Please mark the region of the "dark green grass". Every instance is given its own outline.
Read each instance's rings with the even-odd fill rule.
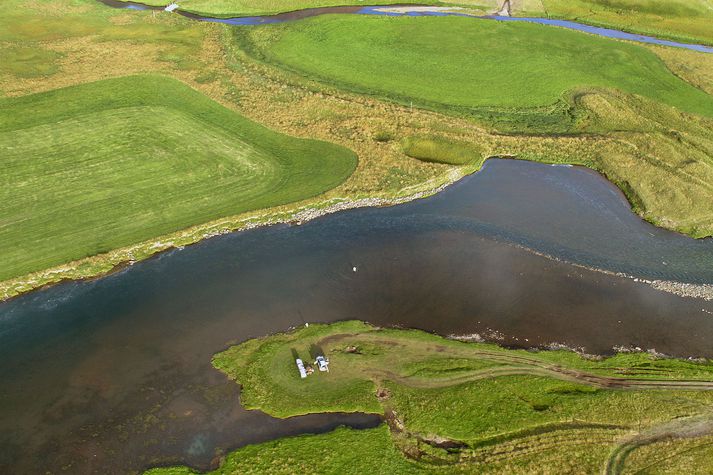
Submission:
[[[504,128],[540,131],[569,131],[577,120],[570,98],[575,90],[606,87],[644,96],[687,112],[713,117],[713,98],[673,75],[656,55],[642,47],[572,31],[539,25],[505,23],[469,18],[394,18],[350,16],[323,16],[302,21],[235,31],[236,37],[242,45],[264,60],[341,87],[385,97],[404,103],[466,113]]]
[[[406,155],[416,159],[428,162],[441,163],[453,165],[462,165],[470,163],[482,162],[484,158],[483,151],[473,144],[452,141],[433,136],[434,137],[407,137],[402,142],[402,147]]]
[[[383,425],[374,429],[358,430],[341,428],[326,434],[297,436],[244,447],[230,454],[217,470],[206,473],[211,475],[226,474],[348,474],[360,475],[367,474],[399,474],[426,473],[418,465],[404,458],[393,444],[387,427]],[[173,467],[150,470],[144,475],[180,475],[197,473],[185,467]]]
[[[0,253],[0,280],[6,279],[118,248],[228,215],[278,205],[317,195],[341,183],[355,169],[356,157],[349,149],[326,143],[292,138],[269,130],[229,110],[175,80],[157,76],[135,76],[98,82],[24,97],[0,101]]]

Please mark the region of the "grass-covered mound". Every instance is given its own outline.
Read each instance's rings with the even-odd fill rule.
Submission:
[[[566,99],[575,91],[590,88],[615,88],[627,93],[640,95],[687,112],[713,117],[713,98],[673,75],[656,55],[642,47],[564,29],[532,24],[515,24],[470,18],[448,17],[395,18],[350,16],[323,16],[301,21],[235,31],[239,42],[265,60],[353,91],[375,94],[405,103],[470,114],[505,128],[508,122],[513,122],[512,128],[542,132],[569,128],[573,118]]]
[[[505,349],[492,344],[459,342],[413,330],[380,329],[355,321],[325,325],[315,325],[289,333],[248,341],[214,356],[214,365],[242,385],[241,401],[247,408],[259,409],[279,417],[318,412],[359,411],[384,413],[391,435],[391,442],[401,453],[394,453],[385,447],[383,428],[361,432],[344,429],[328,434],[281,440],[243,448],[228,457],[218,473],[242,473],[252,462],[256,470],[274,466],[278,474],[304,456],[313,464],[312,473],[333,473],[336,469],[352,473],[371,473],[375,453],[379,453],[396,474],[402,471],[522,473],[595,473],[607,467],[627,467],[630,459],[636,468],[656,463],[662,455],[670,461],[681,447],[698,446],[697,460],[703,460],[713,427],[713,364],[660,358],[644,353],[621,354],[608,358],[584,358],[570,351],[535,352]],[[331,370],[300,379],[294,360],[297,356],[310,363],[317,352],[329,357]],[[152,473],[189,473],[177,468]],[[664,445],[659,451],[643,450],[652,444]],[[363,460],[354,457],[355,452],[364,454]]]
[[[174,79],[157,76],[131,76],[0,101],[0,256],[0,280],[6,279],[135,243],[220,217],[295,201],[322,193],[344,181],[356,167],[356,156],[349,150],[329,143],[292,138],[272,131],[238,115]]]
[[[404,138],[401,144],[405,154],[410,157],[427,162],[441,163],[453,165],[463,165],[471,163],[481,162],[484,158],[482,150],[479,150],[477,146],[468,143],[445,140],[443,138],[432,136],[413,136]]]

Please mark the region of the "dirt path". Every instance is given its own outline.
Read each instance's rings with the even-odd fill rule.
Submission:
[[[623,472],[627,457],[636,449],[646,445],[671,439],[685,439],[701,437],[713,434],[713,413],[707,413],[698,416],[670,421],[653,427],[641,433],[630,437],[614,449],[603,470],[604,475],[615,475]]]
[[[571,382],[585,384],[600,388],[630,390],[713,390],[713,381],[695,380],[680,380],[661,378],[643,378],[603,376],[580,370],[567,368],[522,355],[511,355],[474,348],[451,348],[441,345],[425,345],[423,349],[424,353],[478,360],[484,360],[504,365],[469,372],[455,376],[429,379],[402,375],[392,371],[380,368],[367,371],[367,375],[374,380],[388,380],[412,387],[425,388],[445,387],[485,379],[503,376],[523,375],[549,377]],[[355,340],[395,349],[403,345],[397,338],[383,338],[372,332],[359,335],[341,334],[328,337],[320,341],[322,345],[338,343],[350,339],[351,344]]]

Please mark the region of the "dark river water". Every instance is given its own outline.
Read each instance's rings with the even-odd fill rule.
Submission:
[[[210,366],[211,356],[231,343],[308,323],[360,318],[377,324],[415,327],[444,334],[478,333],[511,346],[545,345],[556,342],[598,353],[610,353],[613,346],[638,346],[678,356],[713,356],[713,302],[681,297],[654,290],[646,284],[548,259],[511,244],[521,244],[571,261],[642,276],[713,283],[713,241],[697,241],[650,226],[632,214],[622,195],[598,174],[584,169],[491,159],[482,172],[467,178],[433,197],[390,208],[355,210],[324,217],[301,226],[283,225],[220,236],[188,248],[169,252],[98,280],[60,285],[0,303],[0,473],[124,473],[157,464],[187,463],[197,468],[210,468],[222,450],[294,433],[326,431],[341,423],[364,428],[380,422],[374,415],[316,415],[282,421],[240,408],[238,387]]]

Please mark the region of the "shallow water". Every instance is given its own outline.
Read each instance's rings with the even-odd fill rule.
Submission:
[[[562,27],[605,37],[631,41],[635,42],[681,48],[707,53],[713,53],[713,47],[703,45],[677,42],[644,35],[629,33],[623,31],[607,28],[591,26],[572,21],[560,20],[545,18],[509,17],[492,16],[488,18],[500,21],[516,21],[533,23],[545,25]]]
[[[595,352],[609,353],[614,345],[647,347],[677,356],[713,356],[713,303],[659,292],[644,284],[547,259],[507,243],[520,243],[577,261],[649,275],[713,283],[713,242],[694,240],[655,228],[632,215],[622,195],[600,176],[588,170],[505,160],[490,160],[482,172],[465,179],[435,196],[396,207],[355,210],[328,216],[299,226],[280,225],[217,237],[179,251],[169,252],[101,279],[60,285],[0,303],[0,473],[41,473],[67,466],[67,473],[120,473],[153,465],[182,462],[207,469],[221,450],[289,434],[327,430],[342,422],[365,427],[379,422],[374,417],[318,415],[282,421],[239,408],[238,388],[210,366],[210,357],[231,343],[309,323],[361,318],[382,325],[400,325],[444,333],[478,333],[512,346],[533,346],[557,342]]]
[[[417,5],[391,5],[389,6],[351,6],[312,8],[272,15],[220,18],[205,16],[177,10],[176,13],[195,20],[228,24],[239,26],[255,26],[269,24],[280,23],[329,14],[357,14],[399,17],[404,16],[414,17],[423,16],[454,16],[503,21],[515,21],[562,27],[609,38],[688,49],[700,52],[713,53],[713,47],[704,45],[677,42],[644,35],[634,34],[612,29],[592,26],[572,21],[541,18],[490,16],[476,16],[456,11],[428,10],[419,10]],[[154,7],[139,3],[116,0],[98,0],[103,4],[115,8],[122,8],[142,10],[163,10],[163,7]],[[399,11],[392,10],[397,7],[402,7]]]

